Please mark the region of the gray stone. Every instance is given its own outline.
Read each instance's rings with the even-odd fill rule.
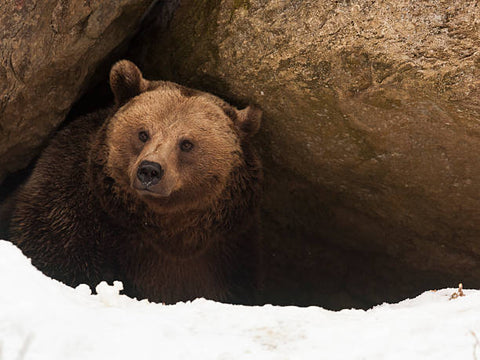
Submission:
[[[119,0],[114,1],[84,0],[80,1],[66,0],[16,0],[0,2],[0,27],[2,31],[0,44],[0,182],[7,173],[23,168],[37,153],[39,148],[48,136],[64,118],[74,101],[81,95],[92,74],[98,65],[112,50],[133,33],[149,6],[152,0]]]
[[[264,230],[267,250],[265,291],[268,301],[326,304],[333,307],[373,303],[399,299],[430,288],[455,285],[462,280],[468,288],[480,286],[480,65],[480,9],[474,0],[414,2],[408,0],[360,1],[205,0],[201,1],[183,1],[167,26],[155,24],[144,30],[131,54],[148,75],[171,80],[212,92],[241,104],[258,103],[265,112],[263,127],[258,141],[262,150],[266,171],[266,193],[264,207]]]

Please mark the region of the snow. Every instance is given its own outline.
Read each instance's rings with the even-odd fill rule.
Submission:
[[[428,291],[417,297],[393,305],[383,304],[367,311],[350,309],[335,312],[316,307],[305,308],[272,306],[252,307],[223,304],[203,299],[169,306],[134,300],[118,293],[122,283],[115,283],[113,287],[103,283],[97,287],[98,295],[91,295],[89,288],[83,284],[74,290],[38,272],[14,245],[0,239],[0,360],[45,359],[190,359],[228,360],[235,359],[423,359],[480,359],[480,290],[464,290],[465,296],[449,300],[455,289]]]

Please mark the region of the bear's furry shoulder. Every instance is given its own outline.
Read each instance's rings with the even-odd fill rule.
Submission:
[[[258,109],[250,108],[242,112],[235,109],[216,97],[166,82],[149,82],[138,75],[129,63],[122,63],[122,67],[113,68],[111,78],[112,88],[117,97],[117,105],[77,119],[56,134],[39,159],[29,179],[16,196],[11,228],[12,239],[42,272],[71,286],[86,283],[93,288],[101,281],[122,280],[127,295],[159,302],[172,303],[202,297],[236,303],[252,303],[258,276],[258,207],[261,190],[262,171],[260,161],[247,136],[242,135],[257,132],[259,122],[250,121],[248,117],[259,117]],[[220,108],[231,120],[232,136],[238,136],[241,150],[231,151],[234,157],[241,155],[241,161],[233,160],[223,189],[206,208],[187,208],[183,211],[171,212],[151,208],[155,198],[145,201],[128,186],[116,179],[107,158],[115,144],[109,144],[109,123],[113,121],[119,109],[140,93],[156,90],[160,86],[181,91],[179,96],[187,102],[192,95],[205,97],[204,101]],[[128,81],[133,88],[127,91],[122,88],[122,82]],[[114,171],[128,172],[124,165]],[[117,77],[119,72],[126,71],[126,75]],[[186,165],[182,163],[178,168],[183,169]],[[214,174],[217,169],[208,169]]]

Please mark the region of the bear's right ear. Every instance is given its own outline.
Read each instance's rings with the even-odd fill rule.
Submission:
[[[148,81],[143,78],[141,72],[135,64],[127,60],[120,60],[112,66],[110,73],[110,86],[114,95],[115,100],[115,104],[119,107],[123,105],[129,100],[147,89],[148,85]]]
[[[254,105],[248,105],[245,109],[241,110],[237,110],[237,115],[234,122],[237,126],[243,135],[243,137],[251,137],[257,133],[261,125],[262,111],[258,106]]]

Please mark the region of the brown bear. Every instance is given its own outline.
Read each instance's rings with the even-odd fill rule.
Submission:
[[[101,281],[122,280],[126,295],[156,302],[174,303],[200,297],[232,303],[252,303],[257,279],[258,255],[258,212],[262,175],[261,163],[251,144],[251,137],[260,127],[261,111],[254,105],[240,111],[213,95],[165,81],[147,81],[133,63],[123,60],[111,67],[110,84],[115,100],[115,106],[75,120],[56,135],[40,157],[29,179],[17,195],[10,228],[11,239],[42,272],[71,286],[86,283],[93,288]]]

